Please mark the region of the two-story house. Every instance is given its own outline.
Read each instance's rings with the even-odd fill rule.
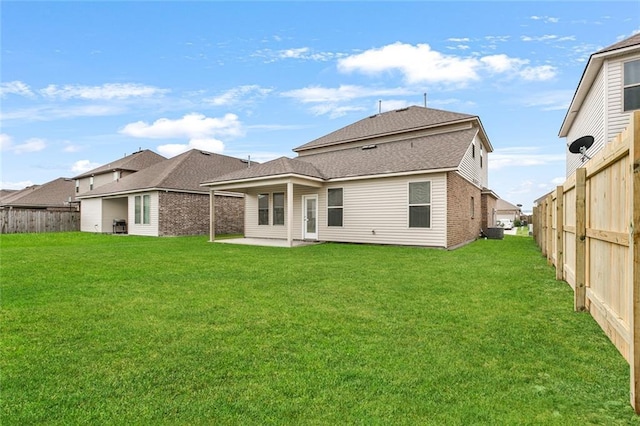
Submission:
[[[628,125],[631,111],[640,109],[640,33],[593,53],[590,57],[574,95],[558,135],[566,140],[567,145],[584,136],[592,136],[595,140],[586,153],[590,158],[603,148],[605,144]],[[568,177],[580,166],[586,158],[579,154],[570,153],[567,148],[566,172]]]
[[[493,149],[478,116],[415,106],[370,116],[294,149],[298,156],[292,159],[283,157],[207,181],[203,185],[214,191],[232,191],[245,193],[245,237],[280,239],[292,246],[294,240],[306,240],[407,245],[453,248],[476,239],[490,214],[482,211],[495,209],[496,194],[488,190],[488,155]],[[215,217],[215,204],[210,210]]]

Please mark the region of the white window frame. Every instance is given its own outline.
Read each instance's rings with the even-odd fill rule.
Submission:
[[[432,218],[433,214],[432,209],[432,202],[433,184],[431,180],[420,180],[418,181],[412,181],[407,183],[407,227],[410,229],[432,229]],[[420,183],[429,183],[429,201],[425,203],[411,203],[411,184],[417,184]],[[427,205],[429,208],[428,226],[411,226],[411,207],[422,207]]]
[[[623,70],[622,87],[622,112],[629,112],[639,110],[640,108],[626,109],[625,105],[625,101],[626,89],[631,88],[636,88],[640,87],[640,80],[636,82],[629,84],[625,84],[625,70],[626,64],[632,63],[636,62],[640,68],[640,58],[636,58],[628,61],[625,61],[622,65]]]
[[[145,194],[143,195],[138,195],[134,196],[134,223],[137,225],[149,225],[151,222],[151,198],[149,194]]]
[[[269,226],[270,222],[270,210],[271,202],[269,193],[259,193],[257,196],[258,226]],[[267,204],[266,209],[260,207],[260,203],[261,197],[265,197]],[[261,211],[263,211],[266,210],[266,223],[261,223]]]
[[[327,188],[327,226],[332,228],[337,227],[344,227],[344,187],[336,187],[334,188]],[[334,190],[342,190],[341,204],[339,205],[331,206],[329,203],[330,197],[328,192]],[[330,222],[330,210],[341,210],[341,216],[340,225],[332,225]]]
[[[272,198],[272,210],[271,214],[272,218],[272,224],[275,226],[284,226],[286,223],[286,197],[284,192],[274,192],[271,194]],[[276,211],[281,209],[283,214],[281,215],[282,223],[276,223]],[[277,207],[275,197],[277,195],[282,195],[282,207]]]

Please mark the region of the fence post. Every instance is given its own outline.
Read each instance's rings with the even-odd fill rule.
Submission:
[[[575,311],[584,311],[586,308],[586,289],[585,285],[586,277],[586,168],[578,168],[576,171],[576,230],[576,252],[574,306]]]
[[[631,219],[630,230],[631,272],[630,270],[632,307],[630,328],[631,332],[631,340],[629,357],[630,361],[631,403],[636,413],[640,415],[640,313],[640,112],[636,111],[633,115],[630,124],[631,142],[629,148],[629,152],[631,168],[630,199],[630,213]]]
[[[563,246],[564,228],[563,230],[564,216],[564,195],[563,186],[561,185],[556,187],[556,280],[563,280],[564,276],[563,271],[563,266],[564,262],[563,255],[564,250]]]
[[[547,248],[546,252],[548,264],[552,264],[554,255],[553,248],[553,195],[549,194],[547,197],[546,210],[547,220],[546,239],[545,237]]]

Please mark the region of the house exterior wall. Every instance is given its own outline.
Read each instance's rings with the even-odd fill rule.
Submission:
[[[102,199],[98,198],[93,199],[85,199],[81,201],[81,221],[80,230],[83,232],[106,232],[109,230],[103,230],[102,215]]]
[[[468,180],[481,187],[487,187],[488,185],[487,179],[488,175],[487,170],[487,153],[482,144],[481,140],[476,136],[471,144],[468,148],[460,164],[459,173]]]
[[[482,211],[481,192],[480,188],[472,184],[456,172],[448,172],[446,178],[448,211],[446,228],[447,232],[447,248],[454,248],[461,245],[476,240],[480,234],[482,219]]]
[[[481,225],[482,229],[486,230],[488,228],[495,227],[497,218],[496,217],[496,209],[497,199],[493,197],[488,194],[481,194]]]
[[[604,67],[600,71],[589,93],[585,99],[580,110],[567,135],[566,142],[567,145],[582,136],[589,135],[594,136],[594,145],[589,149],[588,154],[594,153],[598,151],[604,146],[605,140],[605,107],[604,100],[605,94],[604,85],[605,77]],[[570,153],[567,146],[566,151],[566,170],[567,176],[571,175],[577,168],[582,166],[581,155]]]
[[[125,219],[129,225],[128,214],[127,197],[119,197],[121,198],[107,199],[102,199],[102,206],[101,220],[102,224],[102,232],[109,233],[113,232],[113,220]]]
[[[93,176],[93,188],[95,189],[101,186],[112,182],[115,180],[113,171],[112,172],[104,173]],[[77,193],[81,194],[85,192],[90,191],[90,177],[86,177],[79,179],[79,188]]]
[[[204,235],[209,233],[210,221],[210,194],[202,194],[175,192],[158,192],[159,209],[158,214],[158,236]],[[244,201],[242,197],[215,195],[215,230],[217,234],[232,234],[243,233],[244,209]]]
[[[438,173],[386,178],[377,178],[327,183],[322,189],[294,185],[293,226],[293,239],[302,239],[303,214],[302,195],[318,194],[318,239],[324,241],[445,247],[447,242],[447,194],[446,173]],[[262,193],[286,192],[286,187],[282,185],[262,188],[247,192],[246,202],[245,237],[285,239],[287,235],[287,226],[271,225],[272,219],[270,210],[270,225],[258,225],[257,194]],[[431,228],[408,228],[408,192],[409,182],[431,181]],[[328,227],[327,194],[328,188],[343,188],[343,227]],[[478,216],[480,213],[479,204],[480,200],[478,191]],[[270,209],[274,205],[270,198]]]
[[[159,236],[159,228],[158,224],[159,220],[159,196],[158,191],[152,191],[150,192],[142,192],[128,195],[128,217],[127,221],[128,225],[128,232],[130,235],[153,236]],[[135,196],[142,196],[145,195],[150,195],[150,224],[135,224]]]
[[[567,145],[582,136],[589,135],[594,136],[594,143],[587,153],[591,157],[601,150],[607,143],[627,126],[631,112],[623,112],[623,70],[625,62],[640,59],[640,54],[635,54],[610,58],[605,60],[586,97],[580,108],[577,116],[567,134],[566,141]],[[581,156],[577,154],[571,154],[567,148],[566,173],[568,177],[578,168],[582,166]]]

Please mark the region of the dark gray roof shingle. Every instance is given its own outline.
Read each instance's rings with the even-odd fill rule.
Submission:
[[[150,150],[142,150],[91,170],[74,177],[73,179],[79,179],[85,177],[107,173],[118,170],[124,170],[136,172],[158,163],[166,160],[166,158]]]
[[[595,53],[598,54],[617,50],[636,45],[640,45],[640,33],[639,33],[632,36],[611,45],[603,49],[602,49]]]
[[[200,185],[201,182],[216,176],[247,168],[247,164],[241,159],[193,149],[170,159],[166,160],[124,177],[118,181],[101,186],[93,190],[80,194],[80,197],[89,197],[151,189],[162,189],[178,191],[190,191],[205,192]]]
[[[352,141],[367,139],[378,136],[408,132],[420,129],[468,119],[477,118],[477,116],[416,106],[387,112],[368,117],[293,149],[296,152]]]
[[[217,183],[287,174],[295,174],[328,180],[339,178],[367,176],[384,174],[457,168],[478,130],[473,128],[441,134],[424,136],[377,144],[362,144],[366,149],[361,146],[308,155],[291,159],[284,157],[244,170],[221,176],[205,183]]]
[[[34,185],[11,194],[0,201],[0,205],[6,206],[23,207],[36,207],[40,208],[51,207],[59,207],[68,206],[68,199],[75,200],[75,184],[74,180],[65,178],[59,178],[41,185]]]

